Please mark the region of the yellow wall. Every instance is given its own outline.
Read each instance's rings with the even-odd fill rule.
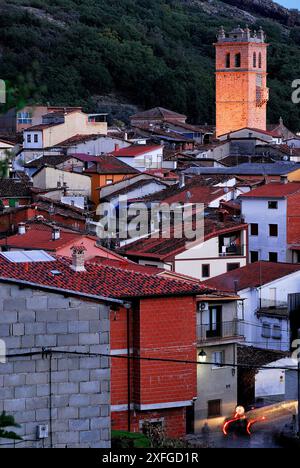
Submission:
[[[69,138],[78,134],[83,135],[98,134],[107,135],[107,122],[95,122],[97,123],[88,122],[88,115],[78,111],[65,115],[65,123],[60,125],[53,126],[43,130],[43,147],[50,147],[57,144],[62,142]]]
[[[300,182],[300,169],[298,169],[288,174],[288,178],[289,182]]]

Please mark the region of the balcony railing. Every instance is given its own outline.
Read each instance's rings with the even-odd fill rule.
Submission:
[[[200,325],[197,328],[197,337],[198,341],[206,341],[220,339],[225,338],[244,337],[245,333],[244,326],[245,328],[245,322],[236,320],[235,321],[225,322],[212,326],[208,324]]]
[[[244,247],[243,245],[241,246],[232,245],[232,246],[225,247],[227,246],[220,246],[219,251],[219,255],[224,257],[227,256],[244,256]]]

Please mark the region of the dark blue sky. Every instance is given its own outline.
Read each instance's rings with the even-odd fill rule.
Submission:
[[[286,7],[291,8],[296,8],[300,9],[300,7],[299,0],[276,0],[277,2],[278,3]]]

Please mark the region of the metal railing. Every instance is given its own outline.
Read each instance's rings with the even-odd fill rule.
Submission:
[[[223,338],[227,338],[243,336],[245,335],[245,322],[236,320],[235,321],[225,322],[211,326],[210,324],[198,325],[197,328],[197,337],[198,341],[204,341],[218,339]]]
[[[240,256],[244,256],[244,246],[239,246],[231,245],[233,246],[225,247],[220,246],[219,249],[219,256]]]

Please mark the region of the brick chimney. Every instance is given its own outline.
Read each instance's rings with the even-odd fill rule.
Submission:
[[[78,246],[74,246],[71,248],[72,252],[72,264],[71,269],[76,272],[84,272],[86,271],[85,266],[85,255],[86,249],[83,244]]]

